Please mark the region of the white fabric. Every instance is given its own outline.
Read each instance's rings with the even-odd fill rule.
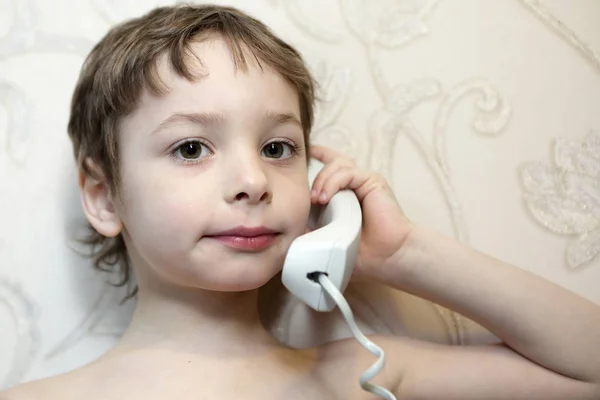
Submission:
[[[600,303],[600,51],[600,2],[593,0],[486,0],[329,0],[241,0],[229,2],[258,16],[306,55],[323,86],[325,103],[320,105],[314,136],[315,141],[340,147],[365,165],[386,174],[410,218],[467,242],[476,248],[544,276]],[[64,372],[98,357],[114,343],[128,320],[133,304],[117,307],[123,292],[105,286],[89,264],[69,249],[70,237],[82,221],[71,151],[65,130],[72,90],[84,56],[110,25],[169,1],[114,0],[0,0],[0,387]],[[469,342],[494,340],[492,336],[452,314],[405,294],[358,286],[351,289],[351,302],[365,327],[373,331],[420,336],[443,342]],[[348,335],[338,315],[314,315],[290,299],[278,299],[276,293],[268,300],[282,306],[268,318],[275,335],[297,347]]]

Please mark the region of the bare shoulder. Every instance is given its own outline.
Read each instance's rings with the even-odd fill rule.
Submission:
[[[88,368],[82,368],[68,373],[20,384],[0,393],[0,400],[70,400],[80,398],[81,393],[86,393],[86,388],[88,393],[92,393],[94,389],[90,387],[89,371]]]
[[[60,399],[65,398],[61,394],[64,390],[60,387],[69,387],[68,379],[61,377],[53,377],[17,385],[0,393],[0,400],[41,400]]]

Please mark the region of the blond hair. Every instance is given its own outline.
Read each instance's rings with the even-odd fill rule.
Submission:
[[[313,123],[314,81],[300,54],[291,46],[279,39],[266,25],[236,8],[213,5],[177,5],[170,7],[159,7],[140,17],[126,21],[112,28],[92,50],[85,61],[72,98],[71,111],[68,128],[78,166],[84,175],[98,178],[90,165],[89,161],[99,168],[112,194],[117,194],[120,188],[118,143],[119,123],[123,117],[133,112],[145,87],[156,94],[164,94],[167,89],[156,72],[158,56],[166,55],[171,66],[176,73],[190,80],[196,79],[190,68],[190,44],[212,34],[218,34],[225,40],[231,52],[235,67],[245,71],[249,67],[245,57],[250,53],[260,66],[264,63],[279,73],[296,89],[299,96],[300,117],[307,149],[309,133]],[[89,235],[81,241],[90,246],[90,255],[94,260],[95,267],[104,271],[116,272],[119,276],[118,286],[130,284],[131,270],[122,234],[112,238],[102,236],[90,226]],[[128,297],[135,295],[137,288],[133,288]]]

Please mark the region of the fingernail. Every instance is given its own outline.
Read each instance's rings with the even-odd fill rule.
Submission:
[[[321,192],[320,197],[319,195],[319,200],[323,201],[326,200],[327,195],[326,194],[325,192]]]
[[[311,195],[313,198],[317,196],[317,192],[316,190],[312,190],[311,193]]]

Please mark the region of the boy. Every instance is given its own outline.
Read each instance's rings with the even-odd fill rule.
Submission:
[[[74,95],[69,131],[81,171],[80,184],[83,209],[94,230],[98,266],[120,265],[127,281],[130,260],[139,286],[137,311],[121,342],[96,362],[64,375],[22,385],[0,395],[3,400],[54,399],[307,399],[366,399],[375,397],[361,390],[356,380],[375,360],[351,339],[312,349],[296,350],[282,347],[261,327],[256,308],[256,291],[280,271],[288,246],[305,231],[311,201],[325,203],[341,188],[354,189],[363,209],[363,229],[356,274],[437,302],[479,322],[503,340],[503,345],[447,346],[394,337],[372,338],[387,352],[387,367],[374,381],[392,391],[398,399],[490,400],[497,399],[600,399],[600,307],[538,277],[478,253],[410,222],[403,214],[387,182],[378,175],[358,169],[352,161],[324,147],[307,147],[312,120],[313,84],[300,56],[259,22],[234,9],[215,6],[178,6],[159,9],[115,28],[97,45],[87,60]],[[306,157],[321,159],[326,165],[309,194]]]

